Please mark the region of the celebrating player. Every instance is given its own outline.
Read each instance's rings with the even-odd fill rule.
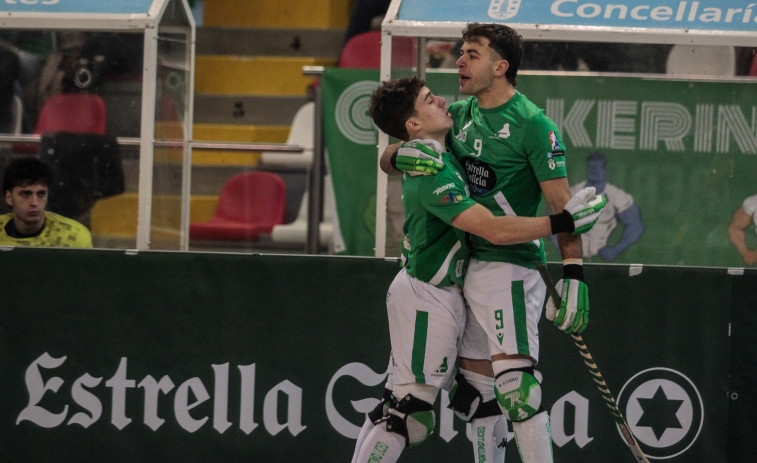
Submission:
[[[436,176],[405,175],[403,179],[403,199],[405,214],[403,247],[407,254],[407,263],[393,281],[386,296],[392,350],[391,377],[384,400],[369,416],[358,438],[353,463],[363,463],[377,459],[389,463],[396,461],[405,447],[420,444],[430,435],[435,425],[433,406],[440,388],[449,389],[451,407],[474,427],[486,451],[481,454],[479,443],[474,443],[474,454],[478,461],[503,461],[506,424],[496,401],[487,337],[475,318],[467,316],[461,288],[469,255],[464,232],[478,235],[486,241],[500,245],[527,243],[553,233],[587,231],[595,223],[604,204],[604,198],[596,196],[591,187],[573,196],[562,212],[548,217],[517,217],[513,215],[496,216],[488,209],[472,199],[460,164],[444,147],[445,137],[454,122],[443,99],[433,94],[419,77],[410,77],[383,83],[371,96],[371,116],[382,131],[403,140],[414,140],[403,144],[399,151],[402,156],[424,159],[441,167]],[[461,375],[455,375],[454,363],[459,356]]]
[[[461,55],[457,62],[460,93],[471,95],[467,100],[453,103],[449,108],[455,126],[446,139],[456,159],[462,164],[467,175],[472,197],[496,216],[515,217],[535,217],[542,195],[552,211],[562,211],[570,199],[565,160],[565,148],[557,127],[538,107],[515,89],[523,47],[522,37],[506,25],[470,23],[463,32]],[[495,377],[495,392],[499,406],[512,423],[522,460],[527,463],[553,462],[548,414],[541,405],[541,383],[535,370],[539,357],[538,324],[545,296],[545,285],[535,267],[546,260],[542,240],[516,244],[500,244],[481,236],[472,236],[471,258],[465,280],[464,294],[472,314],[486,333]],[[588,289],[583,278],[581,238],[575,234],[562,232],[556,236],[563,260],[563,278],[557,285],[562,293],[560,307],[547,301],[547,317],[566,333],[582,333],[589,321]],[[394,153],[396,147],[389,146],[382,157],[381,164],[384,171],[391,172],[390,159],[402,170],[434,174],[442,165],[410,151]]]

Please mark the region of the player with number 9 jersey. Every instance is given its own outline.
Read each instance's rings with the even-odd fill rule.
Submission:
[[[497,216],[507,215],[537,217],[542,192],[539,182],[566,176],[564,145],[556,125],[534,104],[523,94],[517,92],[510,100],[498,107],[488,109],[480,108],[475,97],[453,103],[448,108],[454,122],[453,130],[447,135],[447,143],[462,165],[468,179],[471,196]],[[480,237],[472,236],[472,253],[475,258],[485,261],[507,262],[532,269],[544,260],[543,244],[539,241],[509,245],[494,245]]]

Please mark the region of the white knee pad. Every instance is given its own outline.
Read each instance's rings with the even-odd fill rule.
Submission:
[[[537,413],[541,407],[542,394],[540,384],[536,377],[534,376],[532,367],[527,369],[520,369],[508,370],[499,375],[495,381],[495,392],[499,406],[511,422],[518,422],[526,420]]]
[[[524,463],[549,463],[553,462],[553,452],[549,417],[546,411],[541,411],[527,420],[519,422],[512,423],[517,444],[521,459]]]
[[[394,400],[388,411],[386,430],[404,436],[408,446],[415,446],[426,440],[433,432],[435,425],[435,413],[431,404],[422,400],[416,398],[409,394],[399,400]]]

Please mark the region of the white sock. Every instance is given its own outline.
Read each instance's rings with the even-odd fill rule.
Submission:
[[[470,423],[472,434],[472,438],[474,458],[474,463],[504,463],[508,429],[504,415],[493,416],[473,419]]]
[[[551,434],[549,421],[549,417],[546,411],[543,411],[522,422],[513,422],[513,428],[522,462],[525,463],[553,463],[553,458]]]
[[[386,423],[381,423],[373,428],[363,441],[354,463],[396,463],[405,447],[405,438],[401,435],[386,431]]]
[[[362,426],[356,441],[354,454],[352,458],[351,463],[357,463],[359,453],[362,447],[362,445],[369,433],[373,430],[375,426],[370,419],[366,418]]]

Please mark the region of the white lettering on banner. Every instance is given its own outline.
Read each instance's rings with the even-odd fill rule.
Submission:
[[[356,439],[360,431],[362,423],[356,425],[339,413],[334,403],[334,388],[336,383],[345,377],[352,378],[364,385],[372,387],[382,384],[385,380],[387,372],[377,373],[365,364],[354,362],[341,367],[332,377],[327,388],[326,397],[326,406],[327,418],[336,431],[347,438]],[[449,399],[447,391],[441,391],[441,405],[439,409],[439,435],[444,441],[449,442],[459,433],[454,428],[455,413],[448,409]],[[378,398],[368,398],[359,400],[351,401],[354,410],[362,414],[366,414],[374,408],[378,402]]]
[[[659,142],[663,142],[668,151],[685,151],[683,138],[691,130],[691,115],[683,105],[675,103],[642,102],[641,129],[638,147],[643,150],[657,150]]]
[[[75,413],[68,422],[68,424],[79,424],[84,428],[88,428],[92,424],[98,420],[102,414],[102,405],[95,395],[87,390],[98,386],[101,382],[103,378],[96,378],[86,373],[74,382],[72,389],[72,397],[75,402],[83,407],[89,414],[82,412]]]
[[[307,428],[301,424],[302,410],[302,389],[298,387],[289,381],[283,381],[268,392],[265,397],[264,404],[264,424],[266,429],[271,435],[275,435],[287,428],[294,437]],[[277,419],[277,412],[279,408],[279,392],[285,395],[289,398],[287,407],[287,422],[283,423],[279,423]]]
[[[636,126],[635,119],[621,116],[636,115],[637,103],[632,101],[599,101],[597,105],[598,114],[597,121],[606,121],[608,123],[598,124],[596,140],[596,146],[601,148],[624,149],[633,150],[635,145],[635,138]],[[632,135],[621,135],[622,133],[630,134]]]
[[[356,425],[344,417],[338,412],[333,400],[333,392],[336,382],[344,377],[350,377],[355,379],[362,384],[371,387],[379,385],[383,382],[388,372],[378,373],[374,372],[371,368],[361,363],[356,362],[347,364],[335,372],[328,385],[326,393],[326,414],[330,424],[342,435],[353,439],[357,439],[362,423]],[[366,414],[375,407],[378,402],[378,398],[370,398],[351,402],[354,409],[361,414]]]
[[[130,390],[138,387],[144,389],[144,424],[154,431],[158,430],[166,421],[158,415],[158,405],[161,394],[165,396],[175,388],[174,382],[166,375],[157,382],[153,376],[148,375],[137,384],[127,375],[128,359],[123,357],[115,373],[104,385],[111,389],[111,424],[121,431],[133,421],[126,414],[126,401]],[[55,358],[45,352],[28,366],[24,378],[30,401],[17,417],[16,424],[27,421],[44,428],[54,428],[63,424],[68,414],[69,406],[65,405],[61,410],[50,411],[41,405],[44,396],[49,393],[57,394],[65,382],[63,378],[52,376],[44,380],[41,370],[52,370],[60,367],[66,362],[66,356]],[[286,380],[276,385],[266,394],[263,404],[263,422],[266,430],[274,436],[286,428],[295,437],[307,427],[302,424],[302,389]],[[197,376],[186,380],[177,387],[173,402],[174,415],[179,426],[192,434],[207,422],[209,417],[196,417],[191,413],[194,408],[211,399],[210,395],[203,382]],[[71,387],[71,397],[74,403],[85,410],[73,414],[67,423],[88,428],[102,417],[102,401],[90,391],[102,382],[101,378],[85,373],[74,381]],[[228,418],[229,364],[211,365],[214,372],[213,427],[221,434],[232,425]],[[253,420],[254,402],[255,364],[238,367],[241,373],[240,421],[239,427],[245,434],[249,434],[258,426]],[[277,412],[281,408],[288,409],[287,422],[279,423]],[[287,398],[285,405],[280,403],[281,395]]]
[[[744,8],[724,8],[704,6],[706,2],[694,1],[680,1],[675,9],[670,6],[638,5],[631,8],[627,5],[620,3],[603,4],[584,2],[577,0],[555,0],[550,7],[550,12],[557,17],[569,18],[573,17],[624,20],[629,18],[634,20],[643,21],[651,20],[661,22],[671,21],[679,22],[726,23],[742,23],[757,22],[757,16],[753,16],[753,9],[757,3],[750,3]]]
[[[259,426],[254,421],[254,405],[255,387],[255,364],[243,366],[239,366],[241,377],[241,386],[240,397],[241,401],[240,410],[240,429],[248,435]]]
[[[133,421],[126,414],[126,399],[133,400],[133,389],[142,388],[144,403],[144,424],[153,431],[160,429],[167,421],[158,415],[160,396],[167,397],[174,389],[173,410],[177,425],[190,433],[198,432],[209,420],[210,416],[200,416],[195,408],[212,399],[213,428],[221,435],[234,424],[229,420],[228,400],[230,368],[228,363],[212,365],[214,376],[214,389],[212,395],[199,377],[191,377],[177,386],[167,374],[159,380],[149,374],[138,382],[128,377],[128,359],[123,357],[112,377],[105,382],[105,386],[111,389],[111,424],[121,431]],[[29,401],[17,417],[16,424],[28,421],[44,428],[54,428],[63,424],[68,416],[69,405],[64,405],[61,410],[49,410],[42,405],[45,395],[58,393],[67,380],[41,370],[53,370],[63,366],[67,357],[56,358],[45,352],[31,363],[24,374]],[[286,429],[295,437],[307,428],[302,423],[303,389],[285,379],[268,391],[263,401],[263,424],[268,434],[275,435]],[[554,442],[561,447],[572,441],[582,448],[594,439],[588,436],[589,400],[572,390],[556,402],[550,411]],[[364,364],[355,362],[341,367],[330,379],[325,396],[326,417],[337,432],[348,438],[356,439],[361,428],[340,414],[334,403],[335,384],[346,377],[372,388],[385,382],[387,372],[377,373]],[[84,410],[72,415],[67,424],[88,428],[102,417],[102,400],[91,391],[102,383],[102,378],[85,373],[72,382],[71,398],[76,406]],[[255,393],[255,364],[237,366],[240,371],[240,398],[239,429],[249,435],[258,425],[253,420]],[[442,390],[439,411],[438,433],[444,441],[449,442],[459,434],[455,429],[456,415],[448,409],[449,399],[447,392]],[[361,414],[369,412],[377,403],[376,397],[351,400],[352,408]],[[573,423],[566,423],[566,404],[573,406]],[[287,410],[286,422],[278,422],[279,410]],[[467,438],[472,441],[474,437],[469,426],[465,429]],[[567,434],[567,429],[574,430],[572,435]]]
[[[112,399],[111,422],[117,429],[121,430],[131,423],[132,419],[125,416],[126,389],[135,388],[135,380],[127,380],[127,359],[122,357],[119,366],[113,377],[106,382],[106,386],[112,388]]]
[[[214,407],[213,416],[213,426],[220,434],[228,429],[232,423],[228,421],[228,388],[224,383],[222,378],[229,378],[229,363],[219,365],[211,365],[215,372],[215,380],[214,389],[216,396],[213,403]]]
[[[574,391],[572,391],[562,397],[554,403],[550,410],[550,417],[552,437],[553,441],[556,445],[561,447],[573,440],[580,449],[584,447],[594,439],[588,435],[588,426],[589,400]],[[574,423],[566,423],[566,416],[565,409],[568,404],[574,409]],[[568,435],[566,430],[572,429],[572,434]]]
[[[137,385],[145,390],[144,417],[144,423],[154,431],[162,426],[165,420],[158,416],[158,398],[160,393],[167,395],[174,387],[174,382],[167,376],[163,376],[160,381],[156,381],[152,376],[148,375]]]
[[[44,381],[40,372],[39,368],[50,369],[57,368],[65,362],[66,357],[54,358],[45,352],[28,368],[25,374],[25,381],[29,397],[29,404],[22,410],[17,419],[16,424],[26,420],[30,421],[44,428],[53,428],[59,425],[65,420],[68,410],[67,404],[60,413],[53,413],[44,408],[37,405],[42,399],[46,392],[49,391],[56,393],[64,382],[61,378],[57,377],[50,378],[47,382]]]
[[[750,122],[741,107],[737,105],[696,104],[693,112],[683,104],[671,102],[612,100],[596,100],[576,99],[566,114],[566,99],[546,99],[546,114],[555,121],[564,138],[570,139],[570,146],[578,148],[610,148],[620,150],[644,150],[655,151],[661,149],[673,152],[687,151],[705,153],[711,152],[726,153],[735,147],[744,154],[757,154],[757,106],[751,106]],[[596,132],[593,137],[587,130],[586,122],[596,107]]]

